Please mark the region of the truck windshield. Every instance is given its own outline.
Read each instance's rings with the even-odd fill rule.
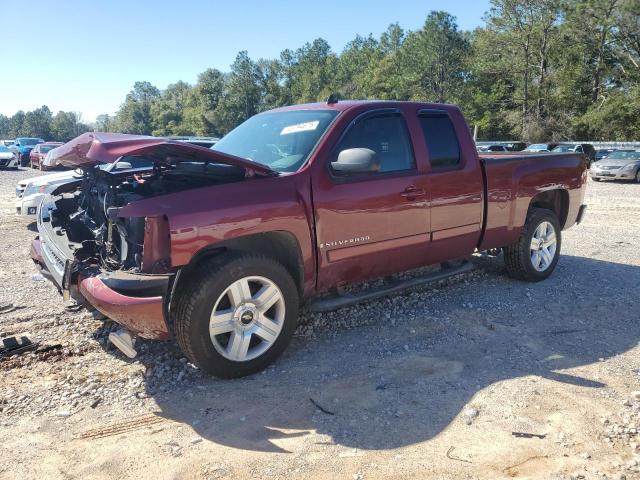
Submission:
[[[334,110],[295,110],[289,111],[263,113],[250,118],[230,132],[210,149],[244,158],[262,164],[277,172],[294,172],[302,166],[318,141],[338,112]]]

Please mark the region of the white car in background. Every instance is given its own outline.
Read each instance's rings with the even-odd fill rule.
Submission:
[[[15,200],[16,212],[19,215],[35,215],[37,212],[37,208],[45,195],[50,194],[56,187],[75,180],[81,178],[81,174],[76,171],[65,171],[58,173],[50,174],[26,179],[19,182],[16,187],[16,202]]]
[[[8,147],[3,144],[0,144],[0,168],[18,168],[19,164],[17,159],[12,151]]]
[[[51,193],[57,188],[62,185],[81,179],[83,174],[78,170],[72,170],[29,178],[18,182],[16,189],[16,197],[15,205],[17,215],[36,215],[39,206],[43,198]],[[101,165],[95,168],[101,168],[107,171],[144,171],[153,168],[153,162],[143,157],[123,157],[115,163]]]

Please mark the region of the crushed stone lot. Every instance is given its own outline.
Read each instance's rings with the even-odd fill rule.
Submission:
[[[23,336],[39,343],[38,350],[0,360],[0,479],[118,479],[331,478],[358,479],[381,478],[488,479],[513,478],[560,479],[640,479],[640,220],[640,184],[589,182],[586,201],[589,206],[584,223],[563,233],[562,257],[552,278],[533,285],[506,278],[501,258],[475,257],[476,270],[422,289],[326,314],[304,315],[293,342],[276,364],[261,374],[233,381],[208,377],[189,364],[173,342],[139,342],[140,355],[131,361],[106,342],[112,325],[85,311],[71,311],[52,285],[37,274],[29,258],[30,241],[36,234],[34,220],[14,215],[14,183],[38,173],[24,170],[0,172],[0,337]]]

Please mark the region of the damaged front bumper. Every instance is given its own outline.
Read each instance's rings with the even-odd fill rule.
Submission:
[[[121,271],[112,272],[78,271],[73,259],[68,257],[54,242],[39,237],[32,241],[31,256],[41,274],[54,283],[64,295],[68,295],[81,302],[89,304],[109,318],[135,334],[145,338],[163,340],[171,337],[165,313],[165,297],[172,279],[170,274],[163,275],[132,273]]]
[[[170,280],[170,275],[155,275],[133,274],[122,272],[115,272],[81,279],[79,283],[79,293],[85,300],[109,318],[134,333],[142,337],[152,339],[168,339],[170,336],[164,312],[164,300]]]

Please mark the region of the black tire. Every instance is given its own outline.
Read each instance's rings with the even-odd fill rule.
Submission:
[[[596,177],[592,178],[592,180],[596,182],[600,182],[602,180],[599,178],[594,178]]]
[[[537,282],[546,279],[554,270],[558,262],[561,248],[561,229],[556,214],[550,210],[539,208],[531,208],[527,215],[526,221],[521,233],[520,237],[516,243],[504,248],[504,259],[508,275],[515,279],[532,282]],[[548,267],[542,271],[537,270],[534,266],[531,255],[531,244],[532,238],[537,228],[545,221],[550,223],[554,227],[556,238],[556,249],[552,260]]]
[[[290,342],[298,321],[299,297],[296,285],[288,271],[279,263],[267,257],[251,254],[226,254],[224,259],[213,259],[192,272],[189,279],[182,287],[178,285],[172,315],[177,341],[186,356],[198,367],[220,378],[236,378],[252,374],[265,368],[279,357]],[[214,346],[209,334],[209,319],[217,300],[229,286],[237,280],[248,276],[257,276],[264,277],[275,283],[281,291],[285,306],[285,314],[282,328],[277,338],[269,348],[258,357],[245,361],[233,361],[222,355]]]
[[[635,179],[636,183],[640,183],[640,168],[636,173]]]

